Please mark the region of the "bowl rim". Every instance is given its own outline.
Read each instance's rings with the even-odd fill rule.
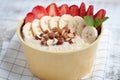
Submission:
[[[104,30],[102,25],[101,31],[99,35],[95,41],[86,47],[85,47],[81,49],[70,51],[64,51],[66,52],[62,51],[57,51],[59,52],[52,51],[42,50],[29,45],[23,40],[21,32],[21,27],[22,27],[24,23],[24,19],[22,19],[19,23],[17,27],[17,35],[19,39],[22,43],[28,47],[33,49],[39,51],[50,54],[50,53],[54,54],[52,53],[56,54],[60,53],[61,54],[68,54],[72,53],[79,52],[86,50],[92,46],[96,43],[97,43],[103,33],[103,29]]]

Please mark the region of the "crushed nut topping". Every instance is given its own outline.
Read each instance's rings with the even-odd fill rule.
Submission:
[[[61,45],[65,42],[69,42],[67,43],[71,44],[75,43],[75,39],[73,38],[77,35],[76,34],[74,31],[73,34],[67,26],[65,27],[64,27],[61,29],[57,27],[54,28],[50,31],[47,30],[42,33],[39,35],[35,36],[36,41],[37,40],[40,40],[40,44],[44,46],[57,45]]]

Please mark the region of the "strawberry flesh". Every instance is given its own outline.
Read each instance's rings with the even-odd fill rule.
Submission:
[[[62,4],[59,8],[59,15],[61,16],[65,14],[69,14],[69,8],[67,4]]]
[[[48,15],[53,17],[54,16],[58,16],[59,15],[58,12],[58,8],[56,4],[54,3],[50,4],[46,9],[46,10],[48,14]]]
[[[79,9],[77,5],[72,5],[69,7],[70,13],[72,16],[78,16],[79,14]]]
[[[35,15],[31,12],[30,12],[26,15],[25,19],[25,23],[31,22],[35,19]]]
[[[46,9],[42,6],[38,5],[32,9],[32,11],[36,18],[39,19],[44,16],[47,15]]]
[[[92,16],[93,18],[94,10],[94,6],[93,5],[89,5],[89,6],[86,13],[87,16]]]
[[[94,16],[94,20],[96,18],[100,18],[102,20],[105,16],[106,15],[106,11],[104,9],[100,9]]]
[[[80,16],[83,18],[86,14],[86,7],[84,2],[82,2],[80,6]]]

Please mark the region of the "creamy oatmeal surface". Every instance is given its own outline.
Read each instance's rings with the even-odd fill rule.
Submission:
[[[40,45],[40,41],[39,40],[31,39],[25,39],[25,41],[28,45],[38,49],[41,50],[45,50],[49,51],[47,50],[54,52],[52,51],[57,52],[63,52],[68,51],[79,50],[84,48],[90,45],[89,43],[86,43],[78,36],[75,38],[76,42],[72,44],[70,44],[66,42],[65,42],[61,45],[53,45],[55,46],[51,45],[47,46]]]
[[[34,21],[31,23],[26,23],[23,27],[22,31],[24,40],[27,44],[35,48],[42,50],[52,51],[57,52],[62,52],[68,51],[79,50],[84,48],[88,46],[93,42],[95,41],[98,35],[97,32],[97,30],[93,27],[86,25],[84,19],[79,16],[74,16],[74,17],[70,15],[65,14],[60,17],[56,16],[53,17],[47,16],[42,17],[39,21],[39,19],[32,20]]]

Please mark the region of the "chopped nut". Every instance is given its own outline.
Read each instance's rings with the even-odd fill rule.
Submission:
[[[42,42],[41,40],[41,45],[46,46],[47,46],[47,41],[43,40]]]
[[[66,42],[70,42],[68,41],[72,38],[69,38],[65,39]]]
[[[75,39],[71,38],[69,41],[70,45],[71,44],[75,42]]]
[[[61,35],[64,35],[65,31],[65,29],[62,29]]]
[[[63,37],[66,41],[67,38],[69,38],[66,32],[63,36]]]
[[[59,38],[57,44],[58,45],[62,45],[64,41],[64,39],[63,38]]]
[[[58,32],[59,28],[57,27],[55,27],[51,30],[54,32]]]
[[[47,30],[45,30],[44,33],[47,34],[50,32]]]
[[[62,28],[66,31],[64,32],[70,33],[70,28],[69,30],[68,26],[66,26]]]
[[[40,36],[41,37],[45,34],[41,33]]]
[[[68,37],[73,38],[74,36],[74,34],[73,33],[70,33],[69,32]]]
[[[58,41],[55,37],[53,40],[53,45],[56,45]]]
[[[49,36],[47,35],[46,34],[43,38],[46,40],[49,40]]]
[[[74,36],[76,36],[76,34],[77,33],[73,32]]]
[[[55,33],[52,32],[48,34],[49,38],[51,39],[55,38]]]
[[[62,29],[59,29],[58,32],[61,36],[62,34]]]
[[[55,34],[55,38],[59,38],[60,36],[60,35],[57,31]]]
[[[35,38],[37,40],[41,40],[42,38],[40,36],[36,35]]]

